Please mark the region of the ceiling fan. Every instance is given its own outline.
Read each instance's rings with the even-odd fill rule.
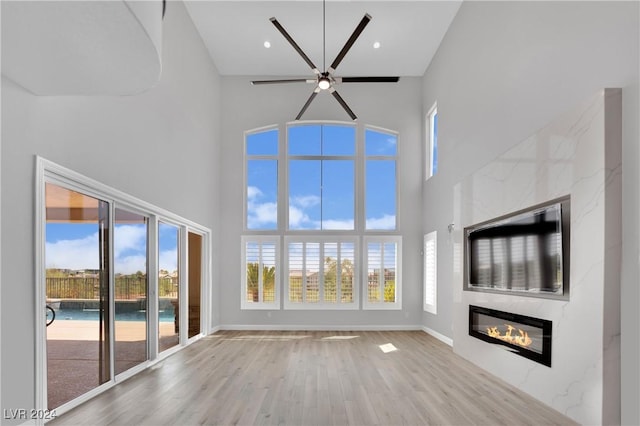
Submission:
[[[368,13],[364,16],[337,56],[328,68],[322,73],[288,33],[275,17],[270,18],[271,22],[309,66],[315,74],[314,78],[307,79],[256,80],[251,82],[252,85],[276,84],[285,83],[305,83],[316,84],[316,87],[294,120],[299,120],[317,95],[322,91],[328,90],[354,121],[357,117],[344,100],[335,89],[334,85],[341,83],[395,83],[399,81],[399,77],[337,77],[333,75],[336,69],[362,32],[372,18]],[[325,34],[326,30],[325,17],[325,0],[323,0],[323,70],[326,53],[326,39]]]

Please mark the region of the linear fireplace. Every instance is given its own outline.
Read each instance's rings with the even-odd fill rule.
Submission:
[[[551,344],[552,322],[547,320],[480,307],[469,304],[469,335],[490,343],[504,345],[512,352],[547,366],[551,367]]]

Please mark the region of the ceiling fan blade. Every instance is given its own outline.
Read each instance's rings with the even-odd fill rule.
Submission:
[[[395,83],[399,81],[399,77],[343,77],[339,80],[343,83]],[[338,81],[339,79],[337,78],[334,80]]]
[[[358,118],[357,117],[349,107],[344,100],[333,87],[329,91],[345,110],[348,113],[352,120],[356,120]]]
[[[296,120],[300,120],[300,119],[311,103],[317,95],[321,89],[317,88],[312,92],[312,93],[298,114],[295,119]]]
[[[317,83],[317,79],[277,79],[275,80],[257,80],[251,81],[252,86],[253,85],[265,85],[269,84],[292,83]]]
[[[299,54],[311,68],[316,74],[320,74],[320,72],[315,65],[310,59],[302,50],[289,34],[287,32],[284,28],[277,20],[275,17],[269,18],[272,23],[285,38]]]
[[[366,26],[372,18],[369,14],[365,14],[365,15],[360,22],[349,39],[348,39],[346,43],[329,68],[328,72],[332,74],[343,59],[346,54],[355,42]]]

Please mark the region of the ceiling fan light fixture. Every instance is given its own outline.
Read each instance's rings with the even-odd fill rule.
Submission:
[[[326,41],[325,32],[326,28],[325,19],[325,0],[323,0],[323,64],[322,71],[318,69],[315,65],[288,33],[275,17],[270,18],[270,21],[308,65],[315,74],[313,78],[309,79],[259,80],[250,82],[255,85],[283,83],[305,83],[316,84],[316,87],[294,120],[299,120],[320,91],[329,91],[330,93],[350,116],[352,120],[356,120],[357,117],[336,90],[334,85],[342,83],[393,83],[398,82],[399,77],[373,77],[369,76],[357,77],[334,77],[333,74],[344,57],[354,44],[366,26],[372,18],[366,13],[343,47],[329,67],[325,67],[325,49]]]
[[[328,90],[331,85],[331,83],[328,77],[323,77],[320,77],[318,81],[318,87],[322,90]]]

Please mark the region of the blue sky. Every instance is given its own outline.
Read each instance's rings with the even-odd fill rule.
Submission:
[[[321,160],[304,159],[299,156],[355,156],[355,127],[332,125],[302,125],[290,127],[288,136],[289,212],[289,229],[354,229],[355,187],[355,162],[351,159],[334,158]],[[367,229],[394,229],[396,225],[396,177],[395,162],[383,157],[397,155],[397,136],[367,129],[365,146],[366,164],[366,200],[365,204]],[[277,213],[277,170],[278,134],[276,130],[252,134],[247,137],[247,154],[252,157],[248,160],[247,181],[247,221],[249,229],[276,229]]]

